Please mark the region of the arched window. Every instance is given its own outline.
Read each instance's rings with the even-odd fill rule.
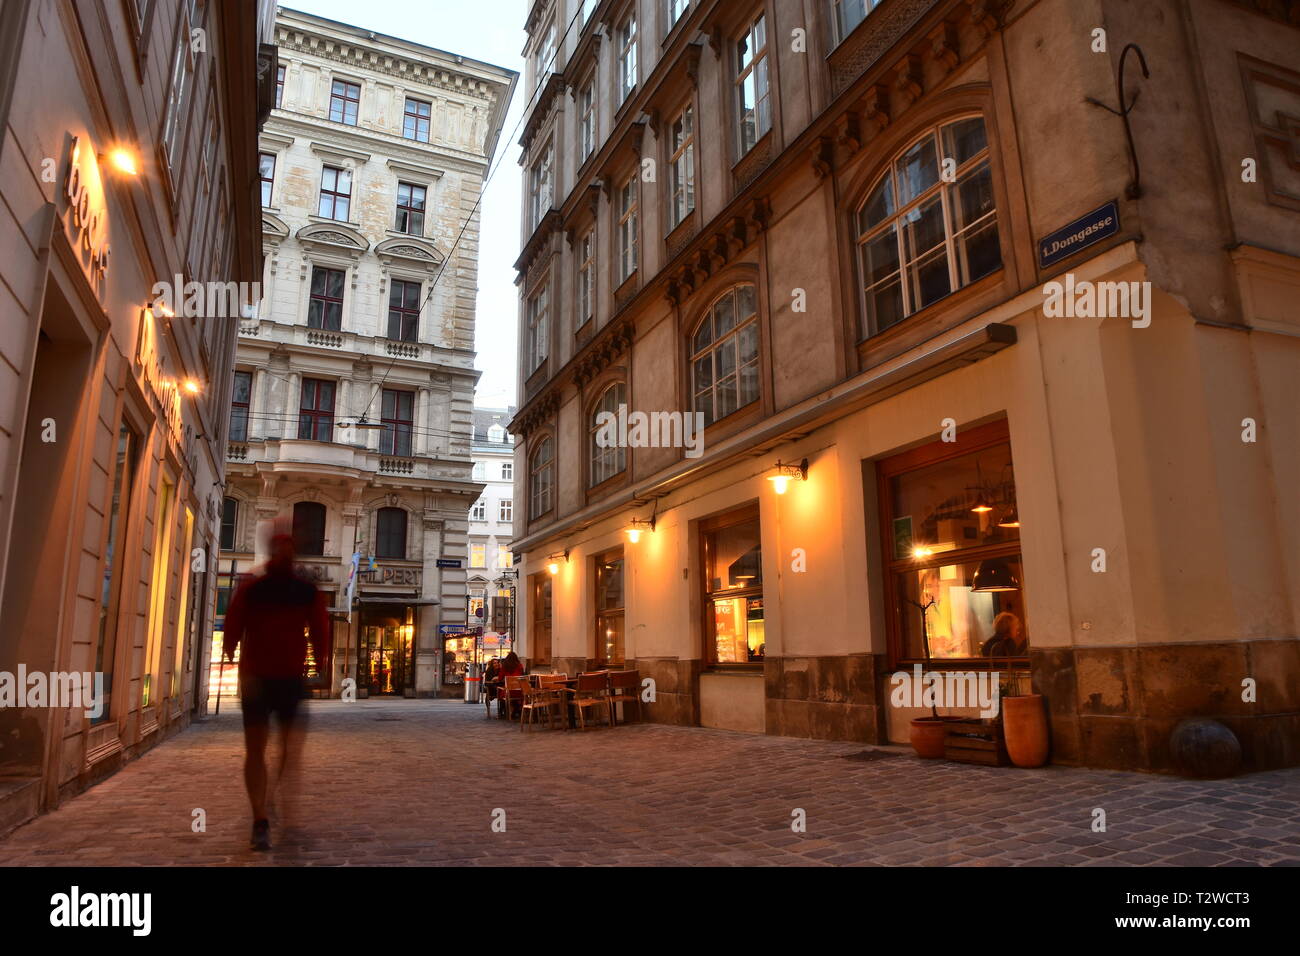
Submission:
[[[856,214],[860,275],[864,296],[863,337],[880,333],[913,313],[998,269],[1002,262],[986,132],[982,117],[965,117],[930,130],[896,157]]]
[[[395,507],[383,507],[378,510],[376,525],[376,557],[405,559],[407,555],[407,512],[403,509]]]
[[[552,509],[554,498],[554,450],[552,437],[547,436],[542,439],[532,453],[529,460],[529,519],[534,520]]]
[[[626,447],[619,441],[614,429],[608,426],[611,416],[617,418],[620,407],[627,404],[625,383],[617,383],[608,387],[601,395],[592,411],[589,423],[589,487],[594,487],[624,471],[626,467]]]
[[[293,514],[293,534],[295,549],[299,555],[319,556],[324,554],[326,510],[324,505],[316,502],[305,501],[294,504]]]
[[[742,284],[728,290],[711,306],[694,333],[691,343],[691,376],[694,411],[703,413],[706,426],[759,399],[759,328],[757,319],[756,290],[752,284]]]

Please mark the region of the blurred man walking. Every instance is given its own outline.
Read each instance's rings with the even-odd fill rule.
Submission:
[[[239,681],[246,749],[245,780],[253,815],[251,849],[270,850],[266,754],[271,714],[275,715],[280,728],[282,748],[278,784],[281,811],[293,796],[305,732],[305,715],[298,706],[305,695],[304,677],[306,668],[308,633],[316,661],[325,669],[330,658],[329,620],[323,597],[313,583],[299,576],[294,569],[295,550],[292,535],[277,532],[270,540],[270,556],[263,575],[246,578],[234,593],[225,617],[224,654],[231,661],[238,646],[243,646],[239,664]]]

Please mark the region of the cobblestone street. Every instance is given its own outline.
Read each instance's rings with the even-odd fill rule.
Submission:
[[[242,738],[237,707],[189,729],[104,782],[0,840],[0,865],[186,864],[217,865],[529,864],[1192,865],[1300,864],[1300,770],[1263,773],[1220,782],[1195,782],[1164,776],[1051,768],[1026,771],[920,760],[901,748],[881,759],[861,760],[864,746],[645,724],[585,732],[520,731],[461,701],[312,702],[300,820],[310,828],[272,829],[277,848],[267,855],[246,850],[249,821],[241,774]],[[193,809],[206,810],[206,833],[190,832]],[[1106,811],[1106,833],[1091,831],[1094,807]],[[790,829],[796,807],[807,812],[807,832]],[[505,810],[506,832],[492,832],[493,810]]]

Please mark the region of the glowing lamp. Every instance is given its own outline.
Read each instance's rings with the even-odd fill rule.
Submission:
[[[193,379],[187,379],[181,384],[185,391],[191,394],[198,394],[201,390],[199,383]]]
[[[648,519],[632,518],[630,525],[626,530],[626,533],[630,542],[634,544],[639,541],[643,532],[648,531],[653,532],[655,525],[655,516]]]
[[[139,175],[134,156],[129,150],[118,148],[111,151],[107,157],[108,163],[119,172],[127,175],[134,176]]]
[[[796,480],[803,481],[807,479],[808,465],[808,459],[804,458],[798,463],[785,463],[778,461],[776,465],[776,474],[768,476],[768,480],[773,481],[774,491],[778,494],[784,494],[788,488],[791,481]]]

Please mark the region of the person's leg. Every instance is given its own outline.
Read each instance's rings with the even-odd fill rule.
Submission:
[[[246,751],[244,770],[245,782],[253,815],[253,826],[250,847],[261,850],[270,849],[267,799],[267,772],[265,756],[270,714],[264,682],[259,679],[241,676],[240,692]]]
[[[277,787],[277,803],[282,824],[291,827],[296,821],[302,754],[305,742],[306,716],[300,705],[303,691],[300,681],[287,681],[279,691],[277,702],[277,715],[280,728],[281,748]]]

